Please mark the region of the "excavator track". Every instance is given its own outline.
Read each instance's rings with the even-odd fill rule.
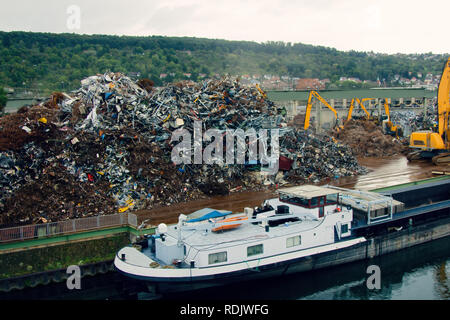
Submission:
[[[408,153],[406,156],[408,161],[419,160],[424,159],[421,156],[421,151],[415,151]]]
[[[437,155],[432,158],[432,162],[436,165],[441,165],[450,164],[450,153],[444,153]]]

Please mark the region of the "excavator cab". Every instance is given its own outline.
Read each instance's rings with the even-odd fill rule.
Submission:
[[[449,57],[444,66],[438,89],[438,129],[436,133],[434,130],[425,130],[414,132],[410,135],[410,142],[409,147],[414,150],[407,155],[408,160],[431,158],[434,164],[450,164],[450,142],[449,140],[450,130],[450,58]]]

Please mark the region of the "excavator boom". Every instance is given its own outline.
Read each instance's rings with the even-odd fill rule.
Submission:
[[[392,122],[390,117],[390,113],[388,99],[386,98],[384,102],[384,106],[385,112],[387,116],[387,120],[383,121],[383,129],[387,131],[387,133],[394,136],[398,138],[403,135],[403,129],[398,126],[395,126]]]
[[[346,122],[348,122],[352,117],[353,110],[356,103],[358,103],[361,107],[365,113],[367,117],[367,119],[369,119],[371,118],[370,114],[364,106],[363,102],[371,100],[374,98],[364,98],[360,100],[359,98],[353,98],[351,101],[349,110],[347,116]]]
[[[444,67],[439,86],[438,91],[438,121],[439,135],[444,136],[445,134],[445,137],[447,148],[449,148],[449,136],[448,138],[449,130],[450,101],[450,57],[446,63]]]
[[[305,118],[304,128],[306,131],[309,127],[311,110],[312,108],[312,98],[314,97],[327,107],[334,113],[336,120],[337,123],[339,119],[337,111],[330,105],[329,106],[328,102],[321,97],[318,92],[314,91],[310,91],[310,92],[307,103],[306,113]]]

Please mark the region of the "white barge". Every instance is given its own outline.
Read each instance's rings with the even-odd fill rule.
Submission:
[[[178,224],[170,226],[160,224],[155,235],[149,236],[141,247],[129,246],[121,249],[117,254],[114,262],[116,269],[126,276],[145,281],[152,291],[164,292],[188,290],[246,280],[298,272],[305,268],[301,262],[321,254],[340,251],[364,243],[367,239],[362,236],[355,236],[352,231],[353,210],[351,206],[342,204],[341,198],[342,189],[306,185],[304,186],[280,189],[278,198],[266,200],[261,208],[246,208],[244,214],[231,214],[215,210],[206,210],[204,216],[191,219],[184,215],[180,215]],[[378,207],[381,201],[377,200]]]

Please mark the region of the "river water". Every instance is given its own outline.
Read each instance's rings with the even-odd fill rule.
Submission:
[[[368,260],[286,276],[245,282],[245,278],[237,284],[163,296],[162,300],[190,301],[207,300],[211,301],[264,300],[450,300],[450,237],[441,239]],[[13,292],[6,294],[0,294],[0,300],[45,300],[49,299],[66,300],[147,300],[151,298],[148,294],[144,293],[129,295],[123,294],[118,288],[117,283],[127,284],[130,280],[113,271],[103,275],[84,277],[81,282],[82,290],[68,290],[65,283],[53,284]],[[369,265],[377,265],[380,269],[380,289],[370,289],[366,286],[370,275],[367,271]]]
[[[189,293],[189,299],[235,300],[245,299],[258,300],[395,300],[450,300],[450,236],[442,239],[372,259],[314,271],[264,280],[245,282],[220,288],[210,288]],[[376,265],[380,267],[380,289],[368,289],[367,282],[370,275],[367,271],[368,265]],[[187,294],[174,294],[165,298],[181,300]]]

